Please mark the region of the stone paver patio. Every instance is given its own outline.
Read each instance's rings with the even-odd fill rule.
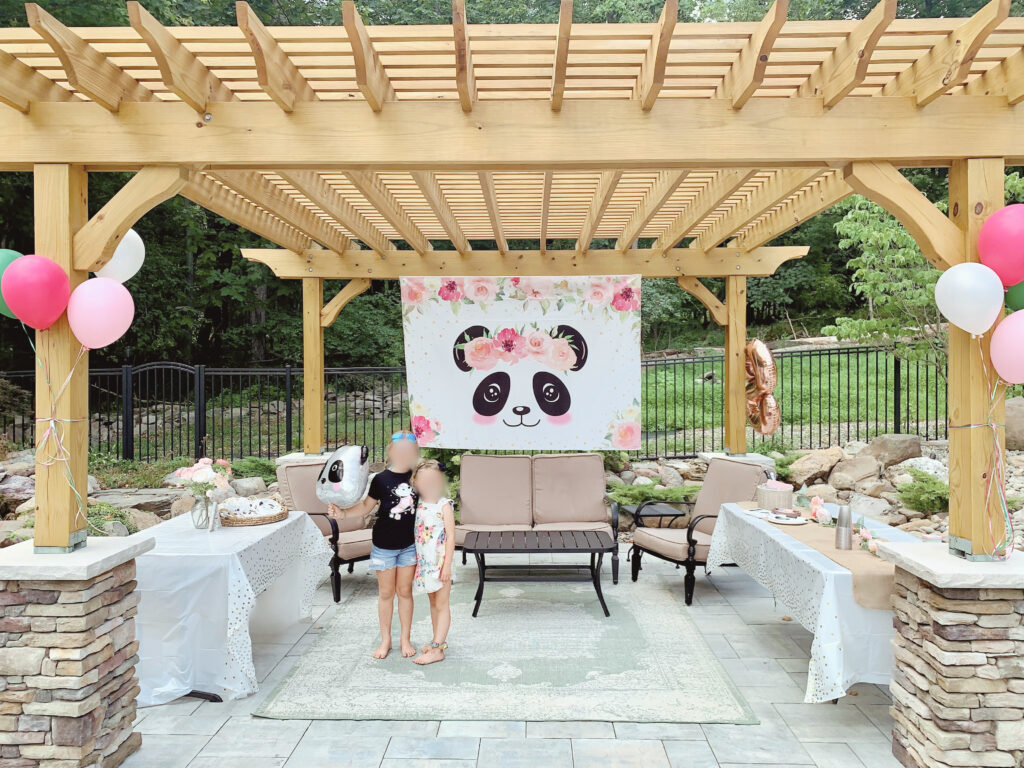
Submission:
[[[798,623],[784,620],[786,610],[776,607],[769,593],[737,568],[718,569],[710,579],[699,576],[691,613],[708,642],[761,721],[758,725],[716,725],[588,722],[354,721],[285,721],[254,718],[250,715],[284,676],[335,610],[326,584],[319,589],[313,620],[272,637],[258,638],[253,653],[262,691],[249,698],[218,704],[188,698],[140,711],[136,728],[143,733],[143,748],[125,762],[126,768],[573,768],[632,766],[647,768],[718,768],[770,766],[817,766],[821,768],[899,768],[891,753],[888,691],[876,685],[859,685],[837,705],[802,703],[810,636]],[[683,600],[682,573],[666,563],[648,558],[640,577],[670,576],[667,582]],[[342,581],[345,592],[367,576],[364,567]],[[613,587],[606,564],[606,590],[629,590],[629,575]],[[454,616],[452,637],[457,637],[459,623],[470,617]],[[471,566],[462,579],[476,581]],[[375,638],[367,638],[368,654]]]

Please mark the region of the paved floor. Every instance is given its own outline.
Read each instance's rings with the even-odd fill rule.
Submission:
[[[258,638],[253,654],[262,691],[246,699],[218,704],[186,698],[140,711],[136,728],[144,734],[142,749],[125,763],[126,768],[483,768],[729,768],[769,766],[817,766],[821,768],[900,768],[890,752],[887,690],[875,685],[859,685],[838,704],[802,704],[811,636],[775,605],[769,593],[738,569],[729,568],[698,579],[691,615],[761,721],[757,726],[582,722],[482,722],[282,721],[252,718],[250,714],[284,675],[335,610],[326,586],[318,592],[314,620],[270,638]],[[641,578],[661,574],[682,599],[682,577],[669,564],[647,558]],[[628,566],[622,553],[624,579],[614,588],[607,573],[607,590],[629,590]],[[345,579],[345,590],[365,576],[365,565]],[[367,652],[371,652],[375,638],[367,638]]]

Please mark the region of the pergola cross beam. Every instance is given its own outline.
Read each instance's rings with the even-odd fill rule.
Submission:
[[[659,237],[652,247],[655,252],[664,253],[672,248],[713,211],[756,173],[755,169],[728,169],[720,171],[698,194],[696,198],[680,212],[671,224]]]
[[[315,101],[318,97],[292,60],[273,37],[246,1],[238,0],[236,4],[236,16],[239,29],[243,32],[250,46],[255,61],[258,83],[271,99],[285,112],[292,112],[298,102]]]
[[[380,112],[383,108],[384,102],[395,101],[395,93],[390,80],[385,71],[379,55],[374,47],[353,0],[343,0],[342,6],[343,22],[351,44],[357,84],[364,98],[374,112]]]
[[[472,111],[477,98],[477,89],[470,49],[466,15],[465,0],[452,0],[453,14],[453,30],[455,57],[455,70],[456,82],[460,105],[463,111],[467,113]]]
[[[592,201],[576,244],[576,253],[580,255],[586,253],[595,232],[604,216],[614,194],[618,183],[622,175],[622,171],[604,171],[601,175]]]
[[[716,92],[717,97],[729,100],[736,109],[742,108],[760,86],[764,78],[770,53],[786,19],[788,10],[789,0],[775,0],[749,40],[743,47]]]
[[[472,248],[446,198],[434,174],[426,171],[413,171],[411,175],[419,188],[431,209],[457,251],[461,254],[469,253]]]
[[[678,0],[666,0],[664,4],[651,41],[648,47],[634,91],[643,111],[651,110],[664,84],[668,55],[678,15]]]
[[[378,174],[365,171],[349,171],[345,175],[374,208],[388,221],[405,241],[417,252],[421,254],[431,250],[431,245],[403,207],[384,183]]]

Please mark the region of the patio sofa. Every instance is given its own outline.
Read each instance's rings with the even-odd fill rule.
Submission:
[[[371,530],[365,527],[364,519],[359,515],[337,520],[327,515],[327,506],[317,496],[315,490],[316,481],[327,457],[310,456],[277,466],[278,489],[289,509],[305,511],[328,539],[333,553],[330,564],[332,593],[335,602],[340,602],[340,570],[342,565],[348,565],[348,572],[353,573],[354,563],[369,559],[371,548]]]
[[[618,507],[605,496],[605,471],[602,457],[595,453],[580,454],[496,455],[465,454],[460,462],[459,521],[456,527],[456,545],[461,548],[469,531],[604,531],[615,540],[618,532]],[[613,584],[618,580],[618,552],[612,554]]]
[[[628,556],[632,566],[632,580],[637,582],[643,554],[648,554],[686,568],[684,580],[685,604],[691,605],[695,584],[695,570],[698,565],[706,565],[712,535],[720,508],[725,503],[755,500],[757,486],[769,478],[765,465],[727,457],[715,457],[709,464],[702,487],[690,509],[681,510],[662,501],[652,500],[641,503],[634,513],[636,526]],[[685,528],[669,527],[674,521],[688,516],[689,520]]]

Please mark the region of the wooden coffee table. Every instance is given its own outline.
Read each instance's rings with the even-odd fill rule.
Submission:
[[[482,599],[485,582],[516,582],[527,581],[572,582],[591,581],[606,617],[610,615],[601,589],[601,567],[604,554],[614,552],[618,545],[608,533],[601,531],[495,531],[485,532],[471,531],[466,534],[463,551],[473,554],[477,562],[479,581],[472,615],[476,618]],[[589,555],[589,564],[555,563],[548,564],[512,563],[488,564],[485,556],[489,554],[541,554],[546,553],[576,553]],[[489,575],[488,571],[529,571],[525,573],[503,575]]]

